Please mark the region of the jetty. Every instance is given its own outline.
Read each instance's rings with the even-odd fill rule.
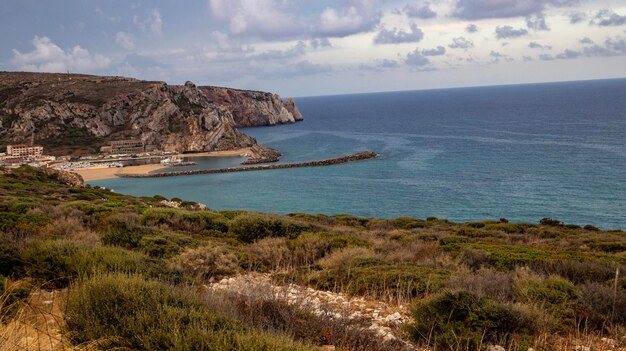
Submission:
[[[157,173],[140,174],[126,173],[118,174],[118,177],[127,178],[150,178],[208,174],[228,173],[254,171],[293,168],[310,167],[329,166],[362,160],[375,158],[379,154],[369,151],[365,151],[341,157],[315,161],[299,162],[279,164],[264,165],[260,165],[244,167],[235,167],[215,169],[205,169],[193,170],[177,171]]]

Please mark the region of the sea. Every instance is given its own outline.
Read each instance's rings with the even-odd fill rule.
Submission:
[[[378,158],[333,166],[143,179],[114,179],[89,182],[122,193],[140,196],[162,195],[200,202],[215,210],[238,209],[277,213],[348,214],[359,216],[389,218],[404,216],[421,218],[436,217],[455,221],[506,220],[535,223],[545,217],[580,225],[590,224],[605,229],[626,229],[626,79],[392,92],[295,98],[305,120],[296,124],[242,129],[262,143],[283,153],[281,162],[309,161],[341,156],[364,150],[379,152]],[[237,157],[193,159],[199,163],[194,168],[216,168],[238,166],[243,158]]]

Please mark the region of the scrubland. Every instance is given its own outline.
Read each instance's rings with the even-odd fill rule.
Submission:
[[[140,350],[315,350],[330,344],[338,350],[480,350],[496,345],[512,350],[624,349],[626,338],[626,232],[564,224],[548,217],[537,223],[511,223],[505,219],[456,224],[440,218],[407,218],[383,219],[302,214],[278,215],[236,211],[211,211],[191,202],[179,201],[176,209],[161,196],[132,197],[92,187],[76,188],[65,185],[36,169],[25,167],[0,172],[0,350],[71,350],[125,349]],[[300,286],[384,304],[409,316],[392,327],[397,338],[383,338],[371,330],[367,320],[322,314],[279,298],[268,298],[263,290],[250,286],[250,292],[218,291],[210,287],[225,278],[257,273],[269,278],[275,286]]]

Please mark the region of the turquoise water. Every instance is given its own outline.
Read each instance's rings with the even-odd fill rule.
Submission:
[[[626,79],[614,80],[454,89],[299,98],[297,103],[306,121],[292,125],[244,129],[261,143],[279,149],[284,155],[281,162],[316,160],[366,150],[380,152],[380,158],[336,166],[151,179],[119,179],[90,182],[133,195],[161,195],[199,201],[215,209],[242,209],[282,213],[300,212],[332,214],[344,213],[376,217],[414,216],[422,218],[433,216],[459,221],[506,218],[516,221],[536,222],[543,217],[553,217],[568,223],[591,224],[608,229],[626,229]],[[240,158],[200,159],[201,167],[219,167],[237,165]]]

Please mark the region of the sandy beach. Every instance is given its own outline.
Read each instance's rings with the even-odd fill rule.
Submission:
[[[69,170],[80,175],[81,175],[85,181],[101,180],[115,178],[120,174],[124,173],[141,174],[146,174],[156,170],[169,167],[161,164],[150,164],[146,165],[128,166],[123,168],[97,167],[83,169]],[[242,149],[196,153],[186,154],[180,154],[176,156],[182,158],[207,157],[218,157],[239,156],[244,154],[248,155],[252,154],[250,148],[242,148]]]

